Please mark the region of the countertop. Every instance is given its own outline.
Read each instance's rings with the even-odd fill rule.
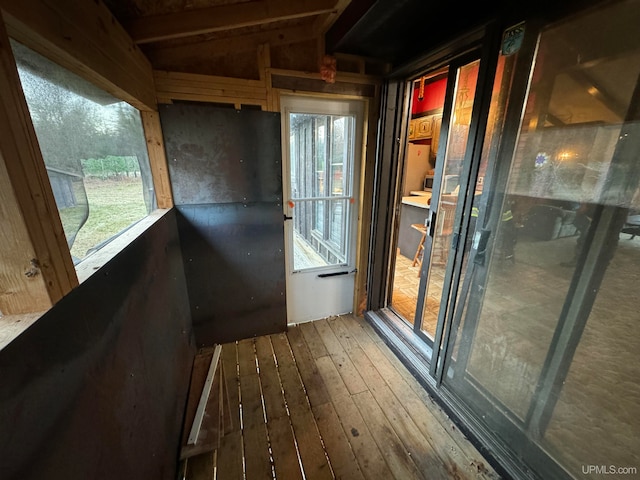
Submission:
[[[431,193],[425,192],[427,194],[418,195],[402,196],[402,203],[404,204],[427,209],[429,208],[429,203],[431,199]]]

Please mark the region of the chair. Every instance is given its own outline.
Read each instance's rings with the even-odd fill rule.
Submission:
[[[420,276],[420,269],[422,265],[424,248],[424,244],[426,236],[426,231],[427,233],[426,227],[422,224],[411,224],[411,227],[416,230],[422,234],[415,253],[412,264],[414,266],[419,265],[418,276]]]

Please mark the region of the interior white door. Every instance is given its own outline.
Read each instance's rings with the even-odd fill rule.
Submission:
[[[286,263],[287,273],[287,311],[289,324],[304,322],[353,311],[360,172],[362,153],[364,102],[355,100],[334,100],[291,95],[281,97],[284,163],[283,170]]]

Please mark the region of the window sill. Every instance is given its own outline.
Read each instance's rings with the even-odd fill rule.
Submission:
[[[84,259],[76,266],[76,270],[80,284],[99,270],[104,265],[124,249],[167,213],[170,209],[159,209],[154,211],[107,244],[102,248]],[[0,351],[7,347],[11,342],[25,331],[47,312],[45,311],[22,314],[0,315]]]
[[[12,340],[20,335],[41,317],[46,312],[36,312],[34,313],[6,315],[0,317],[0,351],[10,344]]]
[[[166,209],[155,210],[108,243],[102,248],[86,257],[76,265],[76,271],[79,283],[82,283],[95,273],[105,264],[123,250],[145,231],[166,214],[170,210]]]

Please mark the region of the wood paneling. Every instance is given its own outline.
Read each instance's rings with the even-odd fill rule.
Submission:
[[[336,72],[336,84],[352,84],[373,86],[382,84],[382,78],[377,76],[345,72]],[[271,71],[272,75],[304,79],[309,80],[321,80],[321,75],[317,72],[311,72],[272,68]],[[365,96],[372,96],[370,95],[362,95]],[[323,90],[316,90],[319,92]]]
[[[195,70],[199,64],[214,62],[216,57],[237,54],[241,52],[255,52],[260,45],[268,43],[273,46],[291,44],[316,39],[316,36],[308,24],[303,23],[299,25],[288,25],[280,28],[239,33],[232,35],[209,39],[201,39],[197,42],[175,44],[166,42],[160,43],[149,48],[145,49],[148,57],[156,69],[173,70],[182,70],[181,65],[191,65],[191,71],[195,73],[202,73]]]
[[[261,45],[258,49],[257,59],[260,79],[249,79],[156,70],[154,76],[159,103],[170,103],[175,100],[180,100],[241,105],[257,105],[268,111],[279,111],[278,90],[294,91],[298,90],[317,93],[327,92],[331,94],[364,97],[376,97],[381,78],[367,75],[339,73],[336,84],[328,84],[321,80],[319,74],[290,70],[271,68],[270,45]],[[367,119],[368,123],[376,120],[378,111],[369,111],[373,116]],[[365,143],[369,144],[370,139]]]
[[[374,85],[351,82],[343,82],[337,81],[333,84],[327,83],[320,79],[319,75],[315,78],[306,77],[301,75],[284,75],[271,71],[273,87],[283,90],[292,91],[317,92],[340,95],[345,95],[361,97],[373,97],[376,91]]]
[[[315,39],[288,45],[274,45],[271,49],[271,67],[299,73],[306,72],[318,72],[322,56],[325,52],[319,53],[319,42]]]
[[[154,75],[159,103],[170,103],[174,100],[181,100],[216,103],[224,103],[250,105],[258,105],[266,109],[267,103],[267,90],[265,82],[260,80],[250,80],[216,76],[162,71],[155,71]]]

